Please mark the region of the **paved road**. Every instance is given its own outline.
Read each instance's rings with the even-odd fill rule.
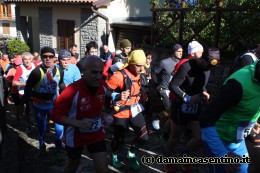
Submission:
[[[14,105],[8,105],[7,110],[8,134],[9,137],[6,143],[5,148],[5,157],[9,157],[2,163],[2,169],[1,173],[9,172],[13,173],[17,172],[26,173],[62,173],[65,166],[59,166],[55,163],[54,154],[54,132],[53,125],[50,125],[49,131],[46,134],[47,156],[43,157],[39,157],[37,134],[36,128],[33,125],[33,132],[28,135],[25,132],[24,122],[25,121],[21,120],[21,125],[17,126],[16,123],[14,113]],[[159,138],[160,133],[155,131],[149,130],[149,135],[150,139],[140,150],[138,157],[140,158],[145,155],[149,156],[153,155],[154,156],[162,155],[164,148]],[[88,153],[85,151],[82,155],[82,161],[77,173],[89,173],[94,172],[94,168],[91,160]],[[163,172],[163,165],[157,163],[147,166],[142,164],[140,172]],[[125,167],[121,170],[117,170],[112,167],[110,162],[109,168],[109,172],[136,172],[131,169],[127,163],[127,160],[123,160]],[[112,137],[110,129],[106,128],[107,136],[106,141],[108,152],[111,153],[111,149],[110,144]],[[200,172],[202,173],[207,172],[205,166],[193,165],[193,172]],[[130,129],[126,142],[125,148],[129,148],[129,142],[133,133]],[[148,124],[148,129],[152,129],[150,124]],[[181,148],[184,144],[179,144],[178,147]],[[17,167],[14,171],[9,171],[15,167]],[[122,154],[121,157],[124,158],[125,154]],[[110,153],[108,157],[110,161]],[[8,144],[9,143],[13,144],[13,146]],[[33,121],[33,118],[30,119]]]

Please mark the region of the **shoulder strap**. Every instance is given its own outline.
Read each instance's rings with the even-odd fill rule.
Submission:
[[[243,57],[245,53],[244,51],[243,53],[242,53],[237,56],[236,57],[231,66],[229,71],[229,75],[231,75],[233,73],[236,66],[238,62],[238,59]]]
[[[34,90],[37,91],[38,91],[39,88],[44,78],[44,72],[42,68],[40,66],[39,70],[40,70],[41,77],[38,83],[35,85]]]
[[[124,69],[119,71],[121,72],[122,76],[123,74],[124,85],[124,89],[126,89],[127,91],[127,88],[130,92],[131,94],[131,88],[133,81]]]
[[[56,66],[56,74],[58,77],[60,81],[61,77],[60,68],[59,69],[56,65],[55,68]]]
[[[246,55],[250,55],[254,62],[258,60],[259,59],[255,56],[256,55],[250,52],[247,53],[243,54],[240,58],[244,57]]]

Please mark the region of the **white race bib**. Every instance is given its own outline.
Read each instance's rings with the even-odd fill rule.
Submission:
[[[238,127],[237,130],[237,141],[241,141],[245,139],[250,133],[256,122],[240,122]]]
[[[24,89],[25,87],[21,88],[18,88],[18,91],[20,95],[24,95]]]
[[[102,126],[102,121],[100,116],[98,119],[95,119],[93,124],[91,128],[87,130],[85,129],[81,129],[80,127],[79,131],[82,133],[88,133],[97,132]]]
[[[131,105],[130,107],[132,115],[132,119],[133,118],[138,114],[144,110],[144,108],[141,104],[137,103],[138,104]]]
[[[183,103],[181,107],[181,112],[187,114],[196,114],[198,111],[198,104],[195,104]]]

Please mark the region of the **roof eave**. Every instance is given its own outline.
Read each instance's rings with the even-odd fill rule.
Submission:
[[[0,0],[4,2],[4,3],[8,3],[23,4],[59,4],[72,5],[70,4],[77,5],[87,5],[95,7],[96,9],[104,6],[108,6],[110,4],[111,0],[101,0],[93,2],[85,1],[76,0],[66,1],[59,0],[53,1],[50,0],[46,1],[31,0]]]

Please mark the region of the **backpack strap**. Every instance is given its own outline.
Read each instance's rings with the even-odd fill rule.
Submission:
[[[39,81],[35,86],[34,89],[35,91],[39,91],[38,90],[44,78],[44,72],[42,68],[40,66],[39,68],[41,76],[40,80]]]
[[[258,59],[255,54],[254,54],[250,52],[244,54],[239,58],[241,58],[247,55],[250,55],[252,59],[254,62],[258,60]]]
[[[129,90],[131,94],[131,90],[132,86],[131,88],[133,81],[124,69],[119,71],[121,72],[122,76],[123,74],[124,88],[125,90]]]

